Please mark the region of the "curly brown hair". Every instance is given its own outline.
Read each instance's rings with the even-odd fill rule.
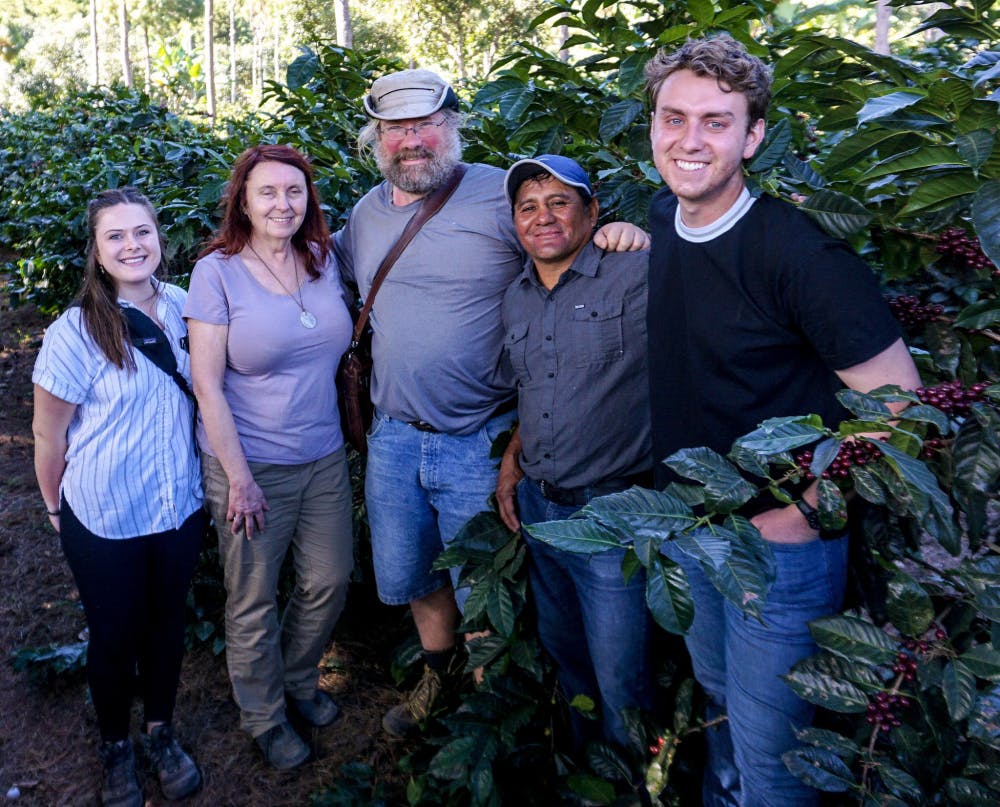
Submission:
[[[748,131],[757,120],[765,119],[771,94],[771,73],[762,60],[748,53],[744,46],[726,33],[714,37],[690,40],[678,49],[670,52],[663,48],[645,65],[644,74],[651,104],[655,107],[658,93],[663,82],[672,74],[681,70],[689,70],[699,76],[715,77],[722,91],[742,93],[746,98],[748,106]]]
[[[237,254],[249,243],[252,232],[251,222],[244,210],[246,189],[250,172],[259,164],[265,162],[278,162],[297,168],[304,174],[306,182],[307,206],[303,223],[291,239],[292,245],[301,259],[309,276],[314,279],[320,276],[319,267],[325,263],[331,251],[330,234],[321,210],[319,196],[314,183],[312,168],[306,157],[294,148],[280,144],[260,144],[246,149],[235,162],[221,202],[223,217],[221,225],[198,257],[202,257],[216,251],[229,255]]]

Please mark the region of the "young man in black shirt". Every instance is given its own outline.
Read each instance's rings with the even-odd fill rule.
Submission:
[[[653,457],[660,461],[682,447],[707,446],[725,455],[734,439],[771,417],[818,413],[834,428],[845,415],[834,395],[843,386],[866,392],[887,383],[916,389],[920,379],[871,271],[845,244],[830,237],[791,204],[748,192],[742,168],[764,137],[771,76],[763,63],[726,35],[689,42],[673,53],[660,52],[645,68],[653,108],[651,138],[655,163],[668,188],[654,196],[649,219],[653,242],[650,260],[648,330]],[[696,563],[680,559],[690,580],[696,616],[686,639],[697,678],[709,696],[712,714],[728,713],[728,721],[709,731],[709,761],[704,790],[704,804],[770,805],[780,807],[817,804],[818,793],[787,772],[780,755],[797,744],[794,732],[810,723],[813,710],[780,679],[795,662],[816,652],[807,623],[840,610],[846,574],[847,538],[821,539],[812,518],[817,502],[815,484],[804,491],[800,505],[768,504],[746,513],[774,551],[777,573],[760,623],[724,601]],[[659,484],[666,482],[667,467],[658,464]]]

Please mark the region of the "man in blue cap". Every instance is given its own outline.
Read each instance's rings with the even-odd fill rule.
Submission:
[[[366,493],[375,577],[381,601],[410,607],[424,654],[424,674],[413,690],[384,716],[383,727],[396,737],[416,733],[439,706],[442,692],[456,683],[455,669],[462,665],[456,656],[460,611],[469,589],[453,590],[460,570],[434,571],[431,565],[469,519],[486,508],[496,482],[496,461],[490,455],[491,442],[514,420],[512,389],[494,376],[504,336],[498,312],[504,291],[520,270],[523,258],[503,194],[504,171],[484,164],[465,164],[465,175],[438,214],[426,222],[396,261],[376,296],[371,314],[373,363],[372,397],[377,413],[368,437]],[[363,103],[370,120],[359,135],[359,145],[370,150],[384,179],[358,202],[334,243],[342,277],[367,297],[380,262],[426,196],[444,184],[461,161],[460,114],[456,95],[446,81],[431,71],[415,68],[378,77]],[[604,242],[622,249],[647,240],[641,229],[619,223]]]
[[[574,161],[562,156],[545,155],[516,162],[506,174],[505,189],[512,206],[516,234],[528,258],[523,272],[506,291],[501,312],[505,331],[504,364],[508,364],[517,385],[519,427],[502,461],[496,494],[501,515],[508,527],[567,518],[595,497],[651,483],[651,456],[645,332],[647,252],[607,253],[593,243],[599,208],[586,172]],[[650,661],[651,620],[644,600],[645,576],[638,572],[626,583],[622,571],[623,549],[589,557],[556,549],[525,535],[529,551],[529,577],[535,599],[540,640],[556,663],[561,690],[569,702],[581,694],[595,701],[600,721],[585,720],[573,709],[571,716],[577,745],[597,738],[624,746],[629,738],[621,715],[624,709],[650,709],[654,692]]]

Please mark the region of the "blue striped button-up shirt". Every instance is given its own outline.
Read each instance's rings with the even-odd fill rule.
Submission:
[[[193,404],[170,377],[136,349],[134,353],[137,371],[122,370],[109,363],[82,325],[81,308],[73,307],[64,312],[47,330],[33,371],[33,382],[60,399],[78,405],[68,430],[67,464],[59,490],[81,523],[94,534],[107,539],[124,539],[176,529],[202,504],[200,473],[193,442]],[[175,286],[161,283],[157,314],[163,323],[181,374],[190,381],[190,360],[179,341],[187,333],[181,315],[186,292]]]

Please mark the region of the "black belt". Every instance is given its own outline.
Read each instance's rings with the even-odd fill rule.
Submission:
[[[487,421],[501,415],[515,410],[517,405],[517,399],[516,396],[506,400],[497,406],[488,417]],[[420,420],[415,421],[405,422],[410,426],[420,431],[431,433],[440,433],[440,430],[430,423]]]
[[[636,474],[608,479],[594,485],[569,488],[558,487],[544,480],[535,481],[544,499],[556,504],[566,506],[584,506],[592,499],[600,496],[623,491],[635,485],[652,488],[652,471],[644,471]]]

